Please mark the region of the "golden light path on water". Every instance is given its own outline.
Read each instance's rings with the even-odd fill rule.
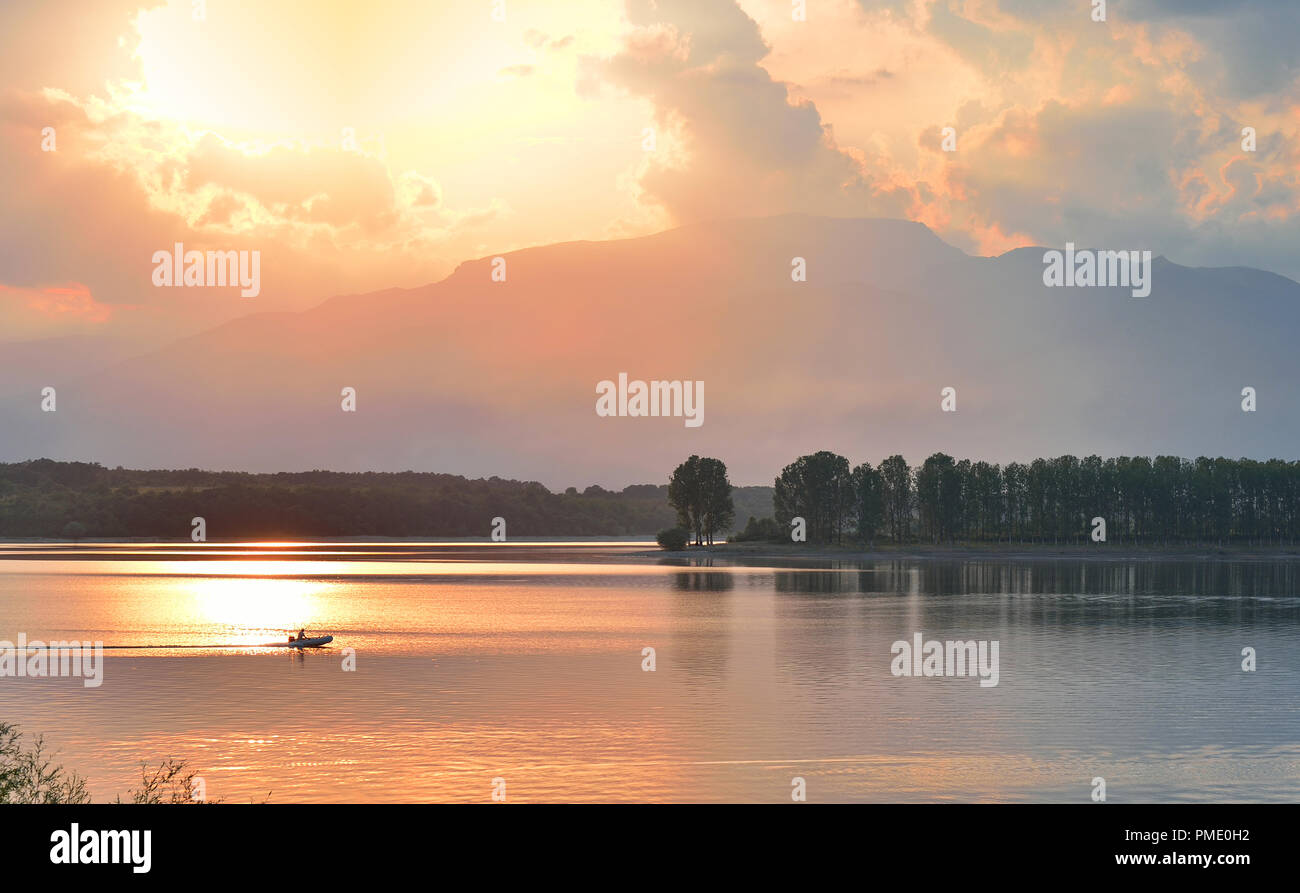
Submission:
[[[290,630],[297,624],[309,623],[320,614],[316,597],[328,585],[310,581],[249,577],[235,579],[203,578],[190,581],[186,588],[188,602],[182,597],[176,599],[179,611],[191,611],[204,622],[230,632],[230,644],[258,645],[277,639],[269,634]]]

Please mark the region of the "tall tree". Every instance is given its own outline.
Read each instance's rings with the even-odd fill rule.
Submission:
[[[961,473],[953,457],[942,453],[936,453],[927,458],[916,474],[917,502],[923,531],[935,543],[954,539],[962,511]]]
[[[1027,467],[1020,463],[1013,462],[1007,464],[1003,471],[1003,481],[1006,506],[1008,542],[1024,539],[1027,529]]]
[[[692,455],[674,470],[669,480],[668,499],[670,505],[676,510],[679,526],[691,533],[696,545],[702,544],[703,530],[702,480],[701,461],[699,455]]]
[[[974,535],[981,539],[1001,539],[1003,525],[1004,499],[1002,475],[999,466],[982,460],[971,465],[971,483],[972,497],[976,504],[974,529],[967,531],[968,535]]]
[[[714,534],[728,530],[734,521],[735,510],[732,495],[732,485],[729,480],[725,464],[721,460],[710,458],[700,459],[701,517],[701,532],[708,545],[712,545],[714,541]]]
[[[868,463],[864,462],[853,469],[851,480],[854,502],[853,507],[859,538],[867,542],[869,546],[874,546],[874,539],[883,519],[884,511],[884,486],[882,474]]]
[[[734,506],[731,493],[732,489],[725,464],[719,459],[692,455],[674,470],[670,478],[668,495],[669,503],[677,512],[679,526],[691,532],[696,545],[713,544],[715,534],[728,530],[734,519]]]
[[[777,522],[788,527],[793,517],[803,517],[806,523],[809,540],[819,542],[839,541],[853,502],[851,474],[848,459],[825,450],[813,454],[802,456],[784,468],[774,484],[774,510]]]
[[[886,526],[894,543],[902,543],[910,532],[913,500],[913,489],[912,472],[906,461],[901,455],[895,454],[884,460],[879,467],[883,488],[882,495]]]

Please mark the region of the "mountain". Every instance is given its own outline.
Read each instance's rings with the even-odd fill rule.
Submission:
[[[305,312],[253,314],[87,374],[36,359],[26,373],[58,387],[58,412],[44,414],[33,396],[4,401],[0,461],[46,456],[132,466],[250,470],[421,470],[538,480],[553,488],[661,480],[691,452],[723,458],[737,483],[767,483],[798,454],[826,448],[869,462],[900,451],[915,465],[933,451],[998,462],[1061,453],[1295,456],[1300,426],[1296,332],[1300,331],[1300,284],[1246,268],[1200,269],[1155,259],[1151,295],[1137,299],[1125,288],[1046,288],[1041,247],[990,258],[968,257],[916,222],[788,216],[693,225],[638,239],[557,244],[504,254],[505,282],[494,282],[491,256],[462,263],[447,279],[421,288],[335,297]],[[682,418],[600,418],[595,410],[598,381],[631,378],[704,381],[704,423],[688,428]],[[957,412],[940,412],[940,390],[957,390]],[[1257,390],[1258,412],[1241,411],[1241,389]],[[357,412],[340,410],[342,388],[356,388]],[[807,282],[791,281],[794,257],[806,259]]]
[[[14,398],[21,401],[24,396],[38,399],[42,389],[57,380],[82,377],[138,353],[138,345],[128,341],[91,335],[78,335],[25,341],[0,342],[0,398]]]

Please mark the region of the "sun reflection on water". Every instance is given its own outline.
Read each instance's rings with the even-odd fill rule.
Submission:
[[[257,644],[280,639],[289,631],[312,626],[320,615],[320,597],[330,584],[281,578],[242,577],[238,578],[199,578],[186,580],[185,588],[192,600],[196,622],[224,627],[231,637],[231,643]]]

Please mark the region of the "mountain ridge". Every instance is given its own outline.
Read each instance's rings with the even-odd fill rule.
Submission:
[[[874,462],[895,451],[920,458],[935,450],[998,461],[1061,453],[1286,455],[1297,433],[1300,408],[1287,383],[1300,373],[1285,335],[1300,326],[1300,284],[1254,268],[1193,268],[1162,261],[1154,266],[1152,296],[1138,300],[1123,289],[1047,289],[1025,249],[990,258],[968,256],[913,220],[785,215],[686,226],[639,238],[558,243],[467,260],[437,283],[328,298],[308,309],[249,314],[77,378],[53,366],[30,371],[59,389],[59,412],[42,415],[35,399],[6,400],[5,417],[20,419],[0,444],[0,461],[41,455],[135,466],[238,467],[248,471],[415,468],[556,482],[580,479],[606,484],[661,475],[690,453],[718,455],[734,467],[733,480],[768,480],[796,454],[826,448]],[[705,425],[689,432],[678,419],[601,419],[594,414],[595,384],[624,372],[632,378],[705,381]],[[1259,414],[1241,414],[1239,391],[1249,384],[1262,394]],[[958,413],[940,413],[939,390],[957,387]],[[357,388],[357,413],[339,409],[343,387]],[[793,258],[806,258],[807,282],[791,281]],[[491,261],[506,258],[506,282],[491,281]],[[1192,362],[1184,341],[1215,346]]]

